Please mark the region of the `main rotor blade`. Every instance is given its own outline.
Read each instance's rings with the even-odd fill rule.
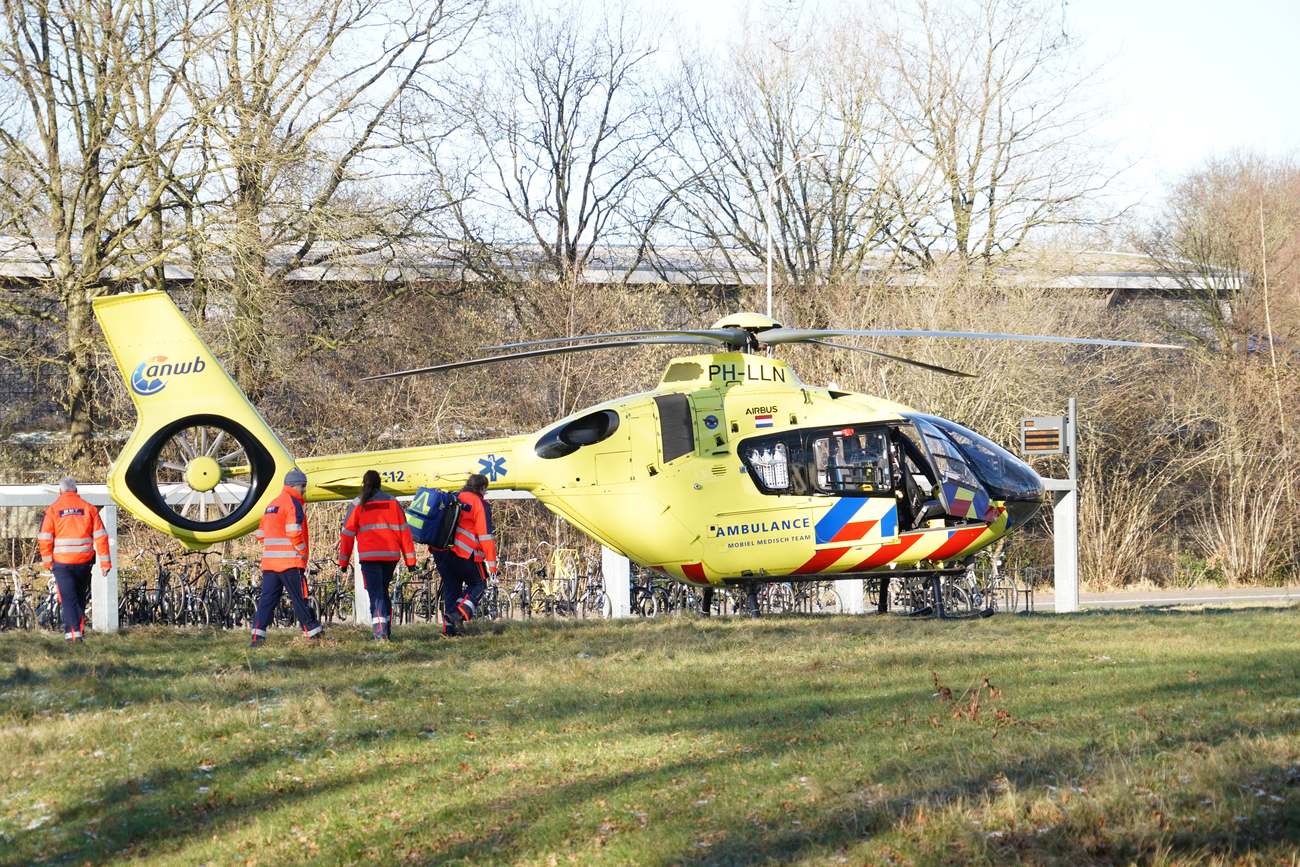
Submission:
[[[359,381],[373,381],[496,363],[506,361],[576,352],[649,345],[684,344],[697,344],[717,347],[717,342],[706,338],[678,335],[649,339],[627,340],[540,349],[516,353],[511,353],[461,361],[452,362],[364,377]]]
[[[805,342],[817,345],[863,353],[900,363],[918,367],[942,374],[968,378],[976,378],[975,374],[960,371],[904,357],[894,355],[862,347],[857,347],[816,339],[811,339]]]
[[[776,328],[757,332],[756,337],[760,343],[769,344],[804,342],[819,338],[855,336],[870,337],[932,337],[1055,343],[1062,344],[1181,350],[1187,347],[1177,345],[1109,339],[979,332],[895,329],[856,330],[850,329],[817,329]]]
[[[705,338],[719,344],[746,346],[750,336],[744,329],[681,329],[641,330],[600,333],[530,340],[486,346],[485,349],[507,349],[528,346],[536,346],[586,340],[633,337],[660,337],[685,336]]]

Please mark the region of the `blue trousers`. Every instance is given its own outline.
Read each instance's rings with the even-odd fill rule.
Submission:
[[[93,563],[75,564],[54,563],[52,569],[56,584],[56,591],[60,600],[62,622],[66,638],[81,638],[84,632],[85,610],[89,600]]]
[[[390,585],[397,565],[397,561],[362,561],[360,565],[364,584],[369,600],[372,627],[375,634],[387,637],[391,634],[391,602]]]
[[[322,628],[315,613],[306,602],[307,588],[302,568],[293,568],[282,572],[263,570],[261,592],[251,631],[253,636],[264,637],[280,601],[282,591],[287,592],[296,617],[305,634],[309,637],[321,634]]]
[[[471,603],[471,611],[476,609],[486,588],[486,572],[483,564],[472,560],[459,557],[449,551],[443,552],[433,551],[434,560],[443,581],[443,597],[444,621],[448,632],[454,632],[456,627],[466,621],[458,609],[458,603],[466,599]]]

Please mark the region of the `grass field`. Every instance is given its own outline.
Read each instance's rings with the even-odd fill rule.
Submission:
[[[1110,614],[941,622],[878,617],[509,625],[452,641],[413,626],[387,646],[367,643],[362,632],[337,628],[323,646],[309,646],[285,631],[250,655],[237,634],[140,630],[68,648],[54,635],[0,634],[0,864],[73,863],[129,858],[151,863],[458,862],[711,864],[752,863],[1300,863],[1300,609]]]

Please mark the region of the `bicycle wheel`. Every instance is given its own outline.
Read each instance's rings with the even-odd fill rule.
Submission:
[[[36,626],[36,616],[35,611],[29,602],[25,598],[12,600],[8,606],[7,619],[11,627],[18,630],[33,630]]]
[[[421,588],[414,601],[413,608],[413,617],[420,622],[429,623],[435,621],[437,617],[438,604],[430,588],[426,586]]]
[[[189,621],[189,625],[203,627],[211,626],[212,620],[212,614],[209,605],[201,596],[191,595],[187,603],[187,614]]]
[[[38,627],[50,630],[60,630],[62,625],[61,616],[61,606],[56,596],[50,594],[43,599],[35,606],[34,621]]]
[[[837,590],[831,587],[823,587],[816,594],[814,603],[818,612],[839,614],[844,612],[842,600]]]
[[[760,601],[767,603],[764,606],[769,614],[781,614],[790,613],[795,610],[795,596],[791,586],[787,583],[768,585],[769,589],[765,599]]]
[[[976,604],[969,590],[965,587],[945,583],[942,587],[940,593],[942,601],[942,617],[949,619],[962,619],[976,616],[978,612]]]
[[[605,619],[611,619],[613,615],[612,608],[612,603],[608,596],[602,589],[593,593],[589,592],[583,599],[582,614],[583,618],[592,617],[597,617]]]

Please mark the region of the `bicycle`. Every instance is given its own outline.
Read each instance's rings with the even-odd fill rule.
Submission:
[[[609,619],[613,617],[613,608],[612,603],[604,587],[603,577],[589,576],[582,583],[582,588],[576,600],[576,606],[583,618],[598,617]]]
[[[34,606],[34,621],[37,627],[55,631],[62,630],[62,620],[61,601],[58,594],[56,581],[52,575],[48,580],[44,594],[39,596]]]
[[[13,629],[27,630],[33,628],[36,622],[35,610],[27,594],[24,570],[18,569],[4,570],[9,580],[5,582],[0,599],[0,630]]]
[[[533,615],[533,566],[539,561],[535,556],[524,561],[503,561],[502,571],[506,588],[505,597],[510,608],[517,610],[522,618],[527,619]]]

